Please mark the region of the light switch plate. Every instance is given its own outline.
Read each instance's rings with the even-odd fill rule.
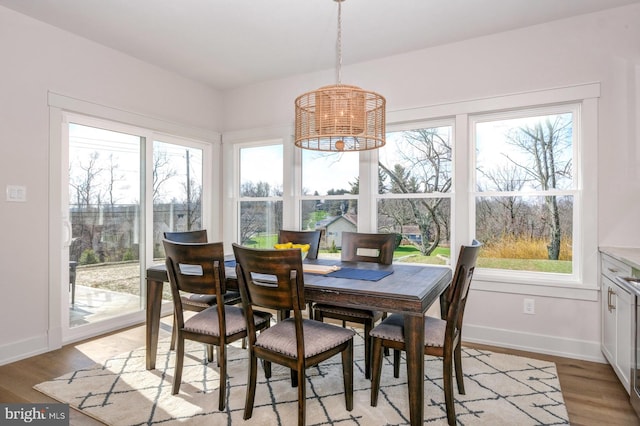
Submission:
[[[26,187],[19,185],[7,185],[6,190],[6,201],[13,202],[26,202]]]

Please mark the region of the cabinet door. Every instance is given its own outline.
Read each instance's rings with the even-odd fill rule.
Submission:
[[[615,305],[615,296],[609,280],[604,277],[602,277],[602,351],[605,356],[611,365],[615,367],[616,361],[616,311],[611,307]]]
[[[616,287],[617,296],[616,305],[617,315],[616,322],[617,328],[616,363],[619,370],[619,377],[628,393],[630,391],[630,374],[632,354],[632,345],[633,341],[632,332],[632,322],[634,313],[632,309],[632,295],[620,287]]]

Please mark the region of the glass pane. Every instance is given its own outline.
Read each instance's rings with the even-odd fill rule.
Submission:
[[[452,126],[438,127],[387,133],[387,141],[385,146],[379,150],[379,178],[378,193],[417,193],[450,192],[452,183]]]
[[[450,260],[451,207],[449,198],[414,198],[410,199],[380,199],[377,204],[378,232],[394,232],[402,235],[401,243],[394,255],[394,261],[435,264],[448,264]]]
[[[140,137],[71,123],[69,129],[69,214],[72,230],[72,239],[69,256],[69,264],[71,295],[70,327],[103,320],[141,309],[140,294],[141,285],[140,266],[140,188]]]
[[[240,197],[261,197],[282,196],[283,186],[283,145],[272,145],[270,146],[265,146],[246,148],[240,149]]]
[[[306,200],[302,201],[301,206],[302,215],[301,226],[302,230],[321,230],[320,252],[319,257],[337,257],[330,255],[338,253],[341,246],[341,236],[343,231],[357,232],[357,200],[353,199],[331,199],[329,200]]]
[[[359,156],[353,153],[328,153],[306,150],[302,150],[302,195],[331,195],[358,194],[359,177]]]
[[[261,248],[272,248],[277,241],[278,233],[282,226],[282,201],[242,201],[240,204],[240,244],[252,247]]]
[[[573,219],[573,196],[528,197],[516,196],[505,196],[503,197],[478,197],[476,203],[476,238],[484,243],[477,266],[487,268],[562,273],[572,273]]]
[[[203,152],[199,149],[157,141],[153,142],[153,175],[154,259],[163,260],[165,255],[162,243],[164,232],[178,232],[198,230],[202,229]]]
[[[573,164],[573,118],[571,113],[558,114],[476,123],[476,182],[478,191],[509,191],[570,189],[574,187],[572,168]]]

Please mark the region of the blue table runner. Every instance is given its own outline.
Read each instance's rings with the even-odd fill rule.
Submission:
[[[356,279],[370,281],[378,281],[394,272],[391,270],[373,270],[344,267],[340,269],[324,275],[335,278]],[[237,261],[233,260],[228,260],[224,262],[226,267],[235,267]]]
[[[331,277],[337,278],[356,279],[370,281],[378,281],[383,278],[393,273],[393,270],[373,270],[344,267],[336,271],[326,274],[326,276]]]

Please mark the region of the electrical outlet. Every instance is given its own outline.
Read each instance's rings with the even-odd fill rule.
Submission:
[[[524,300],[523,309],[523,313],[532,315],[535,314],[535,300],[533,299],[525,298]]]

